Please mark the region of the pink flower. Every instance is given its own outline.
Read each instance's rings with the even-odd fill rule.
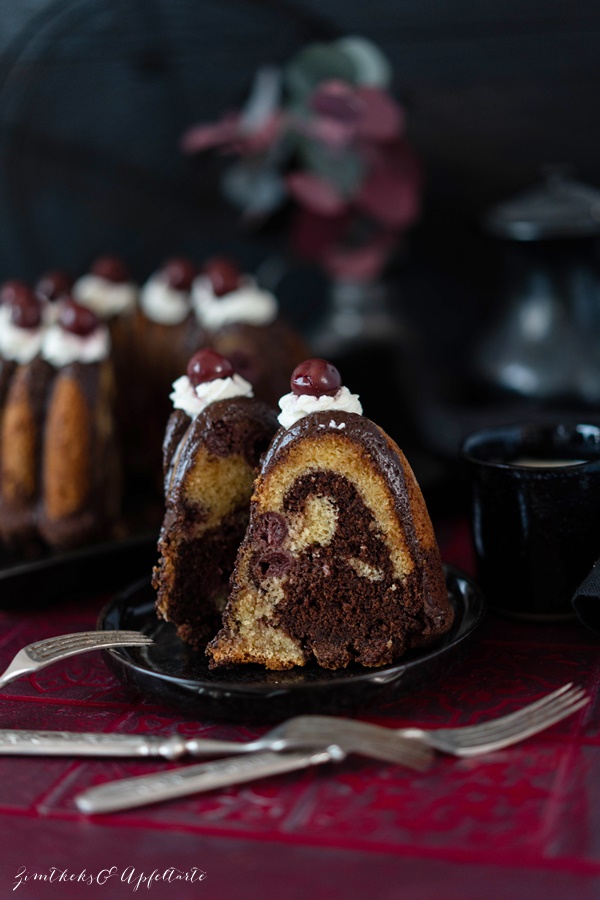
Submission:
[[[287,176],[285,180],[289,192],[299,204],[318,215],[325,216],[337,216],[343,213],[347,205],[346,201],[333,185],[313,173],[304,171],[296,171]]]
[[[310,99],[310,108],[314,115],[308,126],[310,133],[332,149],[343,148],[357,141],[376,142],[391,141],[400,137],[404,127],[403,111],[387,92],[371,87],[355,87],[339,80],[330,80],[322,83],[316,88]]]
[[[184,153],[191,154],[205,151],[209,149],[220,149],[224,152],[243,156],[258,155],[266,152],[280,136],[283,128],[283,117],[280,113],[267,117],[258,128],[250,129],[244,127],[243,117],[237,113],[228,113],[219,122],[195,126],[185,132],[181,140],[181,148]]]
[[[404,230],[416,220],[420,210],[420,199],[422,184],[422,173],[420,164],[410,147],[404,141],[396,141],[379,148],[371,154],[371,163],[368,174],[363,183],[356,199],[356,206],[386,227],[398,230]]]

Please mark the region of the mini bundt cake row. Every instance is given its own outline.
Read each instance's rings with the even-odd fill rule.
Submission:
[[[280,320],[276,299],[226,259],[212,259],[201,269],[182,257],[169,260],[139,289],[121,259],[101,256],[88,273],[73,283],[63,272],[47,272],[31,291],[22,281],[6,282],[0,294],[0,541],[16,551],[33,549],[38,538],[53,547],[72,547],[109,532],[118,515],[123,476],[128,487],[142,493],[149,515],[147,526],[159,525],[152,513],[152,496],[160,497],[161,443],[170,411],[167,396],[169,386],[182,371],[192,353],[201,346],[226,346],[241,374],[254,383],[256,393],[275,403],[274,386],[285,382],[296,363],[306,354],[300,338]],[[78,324],[70,332],[63,311],[75,310]],[[105,352],[101,359],[88,352],[101,338]],[[89,334],[76,331],[86,317],[94,324]],[[68,350],[49,356],[69,333]],[[72,353],[77,341],[81,354]]]
[[[0,419],[0,534],[7,547],[28,551],[43,542],[53,547],[69,547],[108,533],[119,506],[120,482],[114,416],[114,379],[109,355],[110,339],[106,328],[91,311],[66,300],[53,316],[29,290],[14,286],[0,309],[0,332],[2,336],[2,391]]]

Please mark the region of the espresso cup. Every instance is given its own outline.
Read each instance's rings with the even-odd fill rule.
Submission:
[[[471,527],[479,584],[491,607],[515,617],[549,621],[573,618],[572,596],[600,554],[600,427],[590,424],[569,424],[553,423],[516,425],[486,428],[467,436],[462,443],[462,454],[467,466],[471,496]]]

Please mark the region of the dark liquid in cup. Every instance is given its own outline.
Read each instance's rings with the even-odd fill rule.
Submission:
[[[519,426],[491,429],[472,436],[465,444],[472,485],[472,525],[479,582],[491,606],[520,617],[555,619],[573,615],[571,597],[600,554],[600,428],[585,424],[573,426],[561,425],[554,428]]]
[[[521,467],[536,468],[553,468],[577,466],[585,463],[586,459],[553,458],[537,457],[519,456],[506,461],[508,464]]]

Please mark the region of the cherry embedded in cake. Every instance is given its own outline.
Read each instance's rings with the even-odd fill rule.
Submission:
[[[309,360],[292,378],[292,391],[281,399],[280,427],[264,459],[254,488],[249,526],[238,553],[221,630],[206,650],[213,666],[237,663],[257,663],[274,670],[315,663],[334,670],[353,664],[375,667],[392,663],[410,649],[431,645],[451,628],[454,614],[448,596],[440,555],[426,505],[408,461],[392,439],[362,414],[361,402],[342,383],[336,369],[320,360]],[[320,380],[326,393],[314,394],[314,387]]]

